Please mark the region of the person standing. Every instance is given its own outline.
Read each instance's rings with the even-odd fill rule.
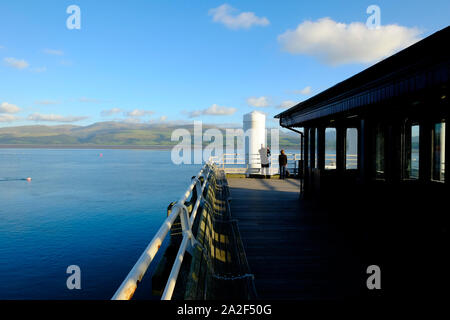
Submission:
[[[264,147],[264,145],[261,145],[261,149],[258,150],[259,154],[260,154],[261,164],[261,174],[266,178],[268,177],[269,167],[269,157],[270,153],[269,149]]]
[[[280,175],[280,179],[285,179],[286,175],[287,157],[284,151],[285,150],[281,150],[281,155],[280,153],[278,161],[279,159]]]

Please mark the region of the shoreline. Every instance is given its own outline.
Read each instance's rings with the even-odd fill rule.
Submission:
[[[5,145],[0,143],[0,149],[129,149],[129,150],[133,149],[140,150],[138,149],[145,150],[170,150],[174,146],[155,146],[149,145],[145,146],[131,145],[46,145],[14,144],[9,144]]]
[[[128,150],[170,150],[178,145],[169,146],[159,145],[145,145],[141,146],[137,145],[43,145],[21,144],[0,144],[0,149],[114,149],[121,150],[119,149]],[[288,150],[292,148],[294,149],[298,146],[280,146],[280,149],[284,148],[284,149]],[[206,146],[196,147],[193,145],[190,148],[195,149],[197,148],[202,149]]]

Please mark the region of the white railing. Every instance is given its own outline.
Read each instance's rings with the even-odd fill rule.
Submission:
[[[259,153],[255,154],[249,154],[247,159],[246,154],[238,153],[224,153],[219,156],[215,156],[211,157],[216,164],[220,167],[225,170],[226,173],[249,173],[253,171],[258,171],[259,173],[261,162],[261,157]],[[293,153],[286,153],[289,168],[299,169],[297,161],[301,159],[301,154]],[[269,158],[269,170],[270,174],[278,173],[279,168],[278,159],[279,154],[272,154]]]
[[[330,153],[325,155],[325,169],[328,170],[332,170],[337,168],[337,165],[336,154]],[[346,154],[345,157],[345,168],[348,169],[357,169],[358,157],[357,159],[358,156],[354,154]]]
[[[203,192],[209,177],[215,166],[211,159],[203,167],[188,188],[184,194],[175,204],[172,208],[171,212],[138,260],[112,298],[112,300],[130,300],[143,277],[158,251],[170,229],[177,217],[180,217],[183,237],[169,277],[162,295],[161,300],[170,300],[172,296],[185,252],[190,250],[194,245],[196,241],[192,233],[192,227],[202,198]],[[185,204],[193,192],[194,188],[196,188],[197,199],[190,216]]]
[[[240,173],[259,172],[261,163],[261,159],[260,154],[252,154],[248,155],[248,160],[244,154],[240,153],[225,153],[221,155],[212,157],[219,167],[220,166],[227,173]],[[301,153],[286,153],[288,161],[288,169],[300,170],[297,160],[301,160]],[[357,169],[358,157],[356,154],[346,154],[345,157],[346,165],[346,169]],[[329,170],[336,169],[336,154],[325,154],[325,169]],[[269,158],[270,168],[269,172],[272,174],[278,173],[278,158],[279,154],[272,154]]]

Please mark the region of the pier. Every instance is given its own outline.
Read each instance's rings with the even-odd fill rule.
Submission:
[[[264,126],[264,115],[253,113],[244,117],[244,126],[254,128],[243,154],[233,154],[209,159],[180,200],[174,203],[165,222],[115,294],[113,299],[130,299],[169,231],[172,249],[165,256],[165,271],[153,277],[155,284],[161,283],[161,299],[227,300],[276,299],[296,300],[360,298],[365,297],[415,297],[425,292],[428,297],[441,297],[440,292],[448,289],[448,265],[449,221],[447,208],[449,189],[449,132],[447,128],[449,116],[450,57],[440,46],[450,40],[450,26],[309,99],[301,102],[277,115],[281,126],[300,135],[300,153],[288,156],[288,167],[292,172],[292,178],[277,180],[277,155],[272,152],[269,166],[263,157],[267,142],[260,135]],[[369,285],[370,270],[381,270],[381,286],[374,288]]]
[[[340,234],[332,226],[324,213],[299,201],[300,180],[296,179],[243,179],[230,177],[228,181],[232,198],[231,205],[232,216],[238,220],[239,228],[250,268],[255,277],[255,285],[259,299],[286,300],[309,299],[337,299],[357,296],[364,284],[364,276],[360,277],[364,268],[352,253]]]
[[[299,178],[277,179],[246,178],[241,175],[226,175],[223,169],[210,160],[201,170],[180,200],[170,205],[167,219],[116,292],[113,299],[131,299],[149,266],[160,249],[166,235],[170,234],[170,243],[158,265],[156,273],[152,275],[153,290],[161,299],[192,300],[265,299],[280,300],[339,299],[358,296],[365,285],[364,265],[343,236],[342,230],[338,231],[326,211],[310,202],[301,201],[300,182]]]

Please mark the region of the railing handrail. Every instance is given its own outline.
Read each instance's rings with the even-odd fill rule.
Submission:
[[[228,165],[234,165],[238,164],[245,165],[246,163],[247,157],[245,154],[237,153],[224,153],[219,156],[214,156],[212,157],[218,164],[223,166]],[[287,157],[288,163],[295,161],[301,160],[301,153],[285,153]],[[254,154],[248,154],[248,160],[250,160],[252,164],[260,164],[259,159],[260,161],[260,156],[259,152]],[[272,167],[278,161],[278,157],[279,153],[269,155],[270,166]],[[346,162],[357,162],[358,154],[346,154]],[[326,154],[326,160],[336,160],[336,154],[331,154]]]
[[[248,160],[254,165],[259,163],[260,157],[261,157],[259,153],[250,154],[246,155],[247,154],[235,153],[223,153],[218,156],[211,157],[216,163],[224,168],[226,164],[227,165],[248,165],[246,162],[248,156]],[[287,157],[288,163],[297,162],[295,161],[301,160],[301,153],[285,153]],[[275,163],[278,163],[278,159],[279,153],[272,153],[269,157],[270,167],[273,167]]]
[[[166,218],[162,225],[142,254],[112,298],[112,300],[127,300],[131,299],[136,289],[154,258],[176,218],[180,217],[183,233],[183,238],[163,294],[161,299],[166,300],[170,300],[174,289],[183,257],[186,250],[189,244],[194,245],[194,239],[191,230],[202,197],[203,191],[207,183],[208,178],[214,165],[211,158],[202,168],[196,177],[191,183],[182,197],[176,203],[172,208],[170,215]],[[194,188],[197,188],[197,199],[190,217],[186,207],[185,203],[191,194]],[[204,177],[203,181],[199,178]]]

